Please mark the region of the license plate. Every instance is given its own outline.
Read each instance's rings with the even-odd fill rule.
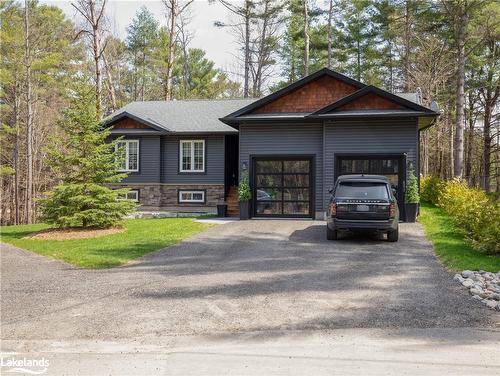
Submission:
[[[367,205],[357,205],[356,210],[360,212],[368,212],[369,210],[369,206]]]

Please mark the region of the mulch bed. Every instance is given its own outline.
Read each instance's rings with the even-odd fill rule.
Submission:
[[[93,238],[116,234],[119,233],[124,232],[126,229],[122,227],[114,227],[112,228],[101,229],[97,228],[87,228],[83,229],[79,228],[69,229],[53,229],[45,230],[33,233],[25,237],[25,239],[38,240],[67,240],[76,239]]]

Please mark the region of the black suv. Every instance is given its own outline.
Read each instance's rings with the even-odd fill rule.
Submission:
[[[393,242],[398,241],[398,232],[399,212],[397,202],[389,181],[386,177],[377,175],[343,175],[338,178],[334,189],[330,189],[331,196],[327,221],[327,240],[337,240],[339,231],[355,231],[360,230],[382,232],[387,233],[387,240]]]

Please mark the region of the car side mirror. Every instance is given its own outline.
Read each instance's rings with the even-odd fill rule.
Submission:
[[[334,189],[333,187],[329,187],[328,189],[328,193],[332,194]]]

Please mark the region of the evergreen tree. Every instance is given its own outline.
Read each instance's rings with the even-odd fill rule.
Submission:
[[[155,76],[160,72],[155,72],[152,59],[153,50],[158,43],[159,33],[159,26],[152,13],[143,5],[139,10],[127,29],[126,45],[133,58],[133,100],[147,100],[147,93],[152,81],[155,81]]]
[[[62,143],[62,149],[52,150],[52,165],[54,169],[61,171],[63,177],[62,182],[41,201],[42,211],[44,220],[59,227],[108,227],[115,224],[135,209],[135,204],[125,200],[118,200],[119,196],[126,194],[127,189],[112,190],[105,184],[120,182],[127,174],[117,173],[119,162],[120,150],[116,150],[117,140],[109,141],[110,132],[108,128],[103,128],[99,121],[91,88],[80,82],[75,85],[73,96],[70,100],[70,105],[64,112],[64,116],[61,124],[66,136]]]

